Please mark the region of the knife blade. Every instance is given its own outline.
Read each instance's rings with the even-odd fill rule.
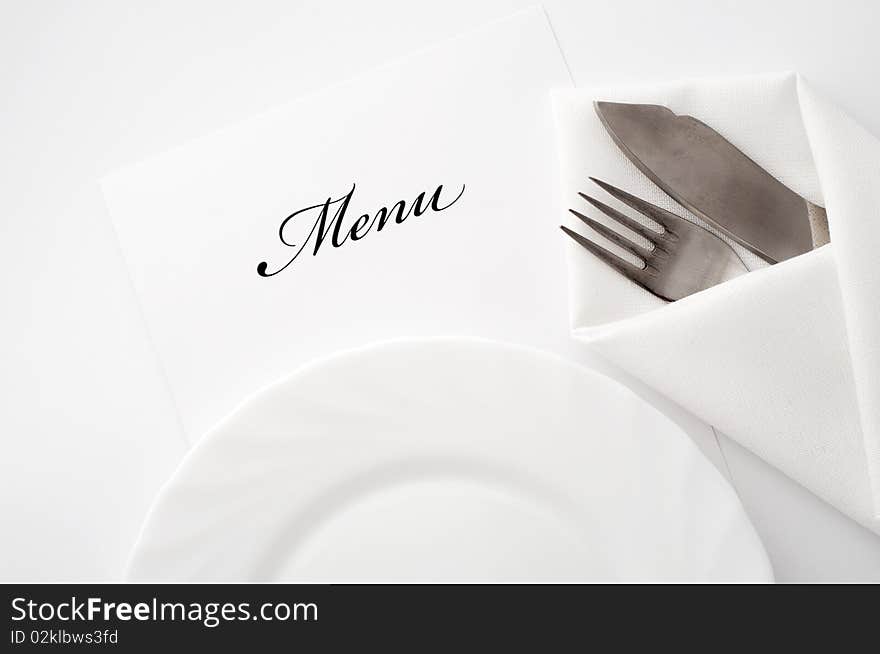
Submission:
[[[688,115],[677,115],[665,106],[596,101],[595,108],[602,123],[620,149],[636,166],[673,199],[772,264],[805,253],[813,248],[815,225],[820,208],[812,204],[785,186],[708,125]]]

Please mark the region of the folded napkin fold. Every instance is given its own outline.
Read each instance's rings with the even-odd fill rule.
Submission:
[[[622,209],[587,180],[592,175],[706,226],[704,222],[673,202],[621,154],[601,125],[592,106],[594,99],[662,104],[679,114],[690,114],[706,122],[794,191],[827,209],[831,244],[770,267],[735,244],[751,273],[669,305],[636,286],[573,243],[567,246],[572,330],[575,337],[712,424],[863,525],[880,534],[880,266],[880,142],[820,96],[795,74],[778,75],[608,88],[564,90],[554,94],[564,207],[587,208],[576,194],[581,190]],[[568,225],[584,234],[589,230],[572,217]]]

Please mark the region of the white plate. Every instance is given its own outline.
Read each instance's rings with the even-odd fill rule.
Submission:
[[[467,338],[381,344],[315,362],[253,397],[197,444],[158,497],[134,551],[128,576],[133,580],[317,581],[322,582],[397,581],[771,581],[769,561],[733,490],[678,427],[625,388],[604,377],[538,351]]]

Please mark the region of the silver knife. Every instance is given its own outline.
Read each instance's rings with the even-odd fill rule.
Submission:
[[[826,212],[789,189],[709,126],[690,116],[679,116],[663,105],[629,104],[599,101],[594,104],[599,118],[620,149],[636,166],[673,199],[769,262],[774,263],[796,256],[828,241]]]

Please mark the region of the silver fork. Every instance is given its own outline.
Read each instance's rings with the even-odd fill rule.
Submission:
[[[648,240],[652,247],[648,249],[634,242],[629,238],[573,209],[568,210],[597,233],[641,260],[642,267],[635,265],[564,226],[560,228],[579,244],[607,264],[646,290],[665,300],[674,301],[747,273],[748,269],[733,249],[724,241],[707,230],[672,213],[591,176],[592,181],[621,202],[657,223],[663,228],[662,233],[649,228],[619,211],[584,193],[578,193],[582,198],[617,223]]]

